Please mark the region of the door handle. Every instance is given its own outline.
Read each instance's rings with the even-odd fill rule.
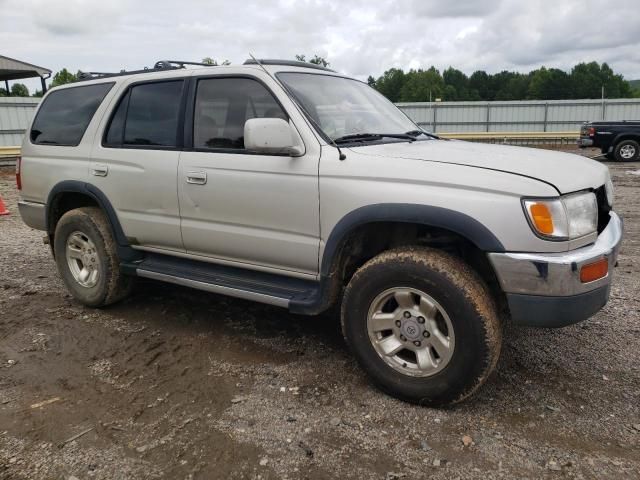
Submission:
[[[95,176],[99,176],[103,177],[107,176],[108,172],[108,165],[102,164],[96,164],[92,166],[92,174]]]
[[[203,185],[207,183],[207,176],[206,172],[202,171],[188,171],[186,174],[186,182],[190,184]]]

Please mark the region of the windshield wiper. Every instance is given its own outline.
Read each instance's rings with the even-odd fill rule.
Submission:
[[[378,139],[384,138],[384,137],[401,139],[408,140],[412,142],[416,140],[415,136],[407,134],[399,133],[397,134],[393,133],[389,134],[383,133],[359,133],[357,134],[353,134],[347,135],[334,139],[334,143],[344,143],[362,141]]]
[[[413,130],[411,131],[405,132],[406,135],[410,135],[414,137],[418,137],[420,134],[436,139],[441,138],[434,134],[427,132],[423,130]]]

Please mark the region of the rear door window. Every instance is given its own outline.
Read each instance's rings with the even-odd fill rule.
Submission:
[[[92,118],[105,96],[112,87],[114,83],[102,83],[68,88],[51,91],[44,101],[35,119],[30,132],[31,143],[43,145],[78,146]]]

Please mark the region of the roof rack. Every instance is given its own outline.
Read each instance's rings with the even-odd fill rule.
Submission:
[[[321,70],[335,73],[336,71],[323,66],[311,63],[299,61],[291,60],[267,59],[247,59],[244,63],[244,65],[255,65],[259,63],[263,65],[291,66]]]
[[[162,71],[184,69],[186,65],[204,66],[209,67],[214,65],[204,63],[176,60],[162,60],[156,62],[153,68],[149,68],[145,67],[144,69],[130,71],[122,70],[119,72],[80,72],[76,81],[78,82],[96,79],[138,74]]]

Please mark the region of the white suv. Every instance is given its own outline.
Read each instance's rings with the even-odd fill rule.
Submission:
[[[340,303],[343,333],[357,360],[379,388],[404,400],[431,405],[453,404],[470,396],[486,380],[499,358],[503,319],[530,326],[557,327],[584,320],[599,310],[607,301],[622,230],[621,220],[612,210],[612,186],[607,167],[584,157],[548,151],[447,141],[423,131],[389,101],[362,82],[314,65],[286,61],[254,60],[239,66],[184,68],[184,62],[159,62],[154,69],[118,74],[87,74],[77,83],[53,89],[44,98],[25,139],[17,175],[21,216],[30,227],[46,231],[61,276],[74,298],[86,305],[103,308],[130,293],[136,275],[284,307],[295,313],[316,314]]]

